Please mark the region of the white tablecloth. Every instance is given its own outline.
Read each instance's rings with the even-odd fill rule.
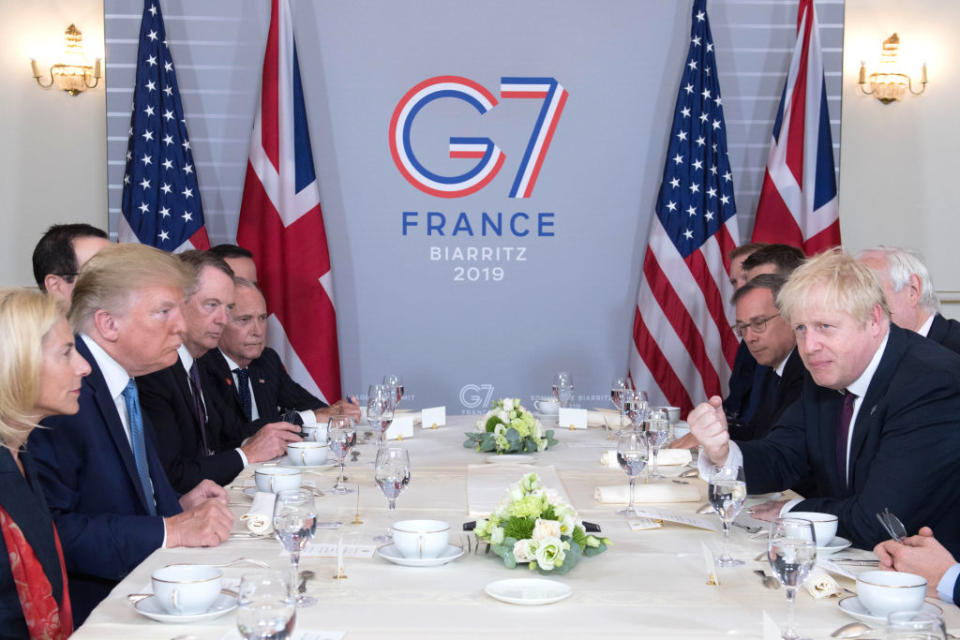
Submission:
[[[605,554],[584,560],[566,576],[554,577],[572,586],[573,597],[551,606],[523,607],[497,602],[483,593],[483,586],[495,580],[530,576],[528,569],[507,570],[496,556],[468,554],[450,565],[426,569],[399,567],[379,558],[345,560],[346,581],[332,580],[337,562],[331,558],[303,558],[302,567],[317,572],[307,591],[319,599],[319,605],[298,610],[297,629],[346,630],[348,640],[391,638],[449,639],[470,637],[530,639],[532,634],[549,638],[671,638],[695,640],[718,638],[762,638],[762,611],[781,623],[785,616],[785,591],[765,589],[752,570],[762,565],[751,561],[764,547],[764,540],[753,540],[740,528],[732,530],[734,555],[748,561],[745,567],[722,570],[720,586],[707,586],[701,541],[716,549],[720,541],[715,533],[669,524],[660,529],[632,532],[625,519],[614,513],[620,506],[598,504],[593,497],[594,487],[627,481],[622,471],[601,467],[596,453],[604,443],[602,430],[558,431],[559,446],[537,455],[536,465],[554,465],[568,497],[584,519],[599,524],[614,544]],[[417,429],[415,437],[401,442],[410,452],[412,471],[410,486],[399,498],[393,514],[373,481],[374,444],[361,445],[359,462],[347,463],[348,484],[360,487],[360,525],[352,525],[358,495],[320,497],[320,520],[341,520],[344,524],[340,530],[317,530],[316,542],[369,543],[395,520],[414,518],[443,519],[458,529],[467,517],[467,465],[482,463],[484,455],[463,447],[464,433],[473,428],[474,417],[448,417],[449,425],[434,431]],[[236,625],[235,612],[201,625],[173,625],[154,622],[137,614],[125,595],[143,591],[154,569],[172,562],[220,563],[244,556],[266,561],[286,570],[289,564],[276,539],[231,540],[214,549],[158,550],[121,583],[73,636],[79,640],[113,638],[164,639],[188,633],[197,638],[217,640]],[[803,592],[798,595],[798,627],[807,637],[822,638],[851,619],[840,611],[835,598],[816,601]],[[250,500],[239,488],[251,481],[249,468],[230,490],[236,514],[244,513]],[[304,475],[322,489],[334,484],[335,469]],[[942,604],[949,628],[960,628],[960,614],[955,606]],[[235,578],[252,568],[240,566],[223,569],[225,576]],[[671,505],[679,511],[693,512],[699,503]],[[460,544],[462,535],[455,532],[451,541]],[[518,464],[517,479],[528,469]],[[238,517],[236,531],[245,530]]]

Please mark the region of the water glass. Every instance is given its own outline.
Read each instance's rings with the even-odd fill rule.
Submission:
[[[722,526],[722,547],[721,554],[717,561],[718,567],[730,567],[745,564],[742,560],[735,559],[729,553],[729,539],[730,525],[741,510],[747,494],[742,467],[722,469],[709,480],[708,489],[708,498],[711,505],[720,518]]]
[[[398,406],[404,394],[404,383],[401,376],[394,374],[389,374],[384,376],[382,381],[384,385],[394,389],[396,398],[394,406]]]
[[[574,388],[573,380],[571,374],[565,371],[561,371],[554,377],[553,392],[561,407],[568,407],[570,402],[573,398]]]
[[[615,408],[617,408],[619,413],[618,429],[622,427],[624,420],[624,399],[627,394],[632,392],[629,380],[623,377],[616,377],[611,384],[611,400]]]
[[[782,634],[783,640],[801,640],[795,628],[795,600],[797,588],[802,584],[815,564],[816,556],[816,541],[812,521],[786,517],[775,520],[771,527],[768,545],[768,559],[774,574],[786,590],[787,602],[787,622]]]
[[[646,465],[649,451],[644,434],[632,429],[620,431],[618,438],[617,459],[619,464],[629,477],[629,495],[627,507],[616,513],[630,517],[635,517],[634,506],[636,481]]]
[[[885,639],[890,640],[943,640],[947,637],[944,622],[940,616],[930,611],[900,611],[890,613],[887,618]]]
[[[410,464],[409,455],[406,449],[399,447],[384,447],[378,451],[375,464],[375,481],[387,499],[390,511],[395,510],[397,497],[410,482]]]
[[[241,578],[238,594],[237,625],[240,635],[247,640],[284,640],[292,638],[296,619],[296,603],[289,583],[279,571],[264,571],[244,574]]]
[[[648,417],[649,403],[647,392],[643,391],[624,392],[623,399],[624,413],[630,420],[634,428],[642,427]]]
[[[660,450],[669,438],[670,432],[670,426],[669,417],[666,411],[661,409],[648,411],[647,427],[646,432],[648,445],[650,448],[650,466],[648,472],[648,478],[662,478],[665,477],[657,472],[657,462],[656,458]]]
[[[356,442],[356,427],[352,418],[344,415],[336,415],[329,418],[327,431],[331,451],[337,458],[339,465],[339,475],[336,483],[332,489],[335,494],[342,495],[355,491],[346,487],[344,481],[344,467],[346,455]]]
[[[378,431],[378,448],[383,447],[384,435],[393,420],[396,401],[396,392],[393,388],[380,384],[369,385],[368,391],[367,412],[367,419],[369,424]]]
[[[273,521],[275,533],[286,551],[290,553],[292,572],[291,584],[296,585],[299,578],[299,564],[301,552],[313,537],[316,529],[317,511],[313,492],[307,489],[296,489],[277,492]],[[300,594],[296,599],[297,606],[304,607],[316,604],[315,598]]]

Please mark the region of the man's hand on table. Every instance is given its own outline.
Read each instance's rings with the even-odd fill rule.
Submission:
[[[730,451],[729,445],[730,441],[726,418],[722,406],[722,399],[718,396],[713,396],[707,402],[697,405],[689,415],[687,421],[691,429],[690,433],[701,446],[712,463],[717,466],[723,466],[727,459]]]
[[[345,415],[359,421],[361,414],[360,408],[356,398],[350,397],[348,398],[339,400],[329,407],[318,409],[314,411],[317,421],[321,423],[326,422],[332,415]]]
[[[234,516],[225,504],[216,498],[208,498],[196,506],[179,514],[164,519],[166,531],[166,548],[185,547],[209,547],[216,546],[228,538],[234,522]]]
[[[692,433],[688,433],[668,444],[668,448],[677,449],[687,449],[696,448],[699,444]]]
[[[288,422],[268,423],[262,427],[240,447],[250,464],[267,461],[282,455],[286,452],[287,443],[300,441],[300,427]]]
[[[945,572],[957,563],[950,552],[937,541],[929,527],[922,527],[916,536],[906,537],[902,544],[892,539],[879,543],[874,549],[881,569],[892,570],[916,574],[926,579],[928,586],[928,596],[938,597],[937,587]]]
[[[764,521],[771,522],[780,516],[781,510],[788,500],[779,500],[777,501],[769,501],[756,505],[749,510],[750,515],[755,518]]]
[[[198,506],[208,499],[212,499],[220,502],[226,506],[229,502],[229,497],[225,489],[211,480],[205,478],[191,490],[180,498],[179,502],[184,511],[188,511]]]

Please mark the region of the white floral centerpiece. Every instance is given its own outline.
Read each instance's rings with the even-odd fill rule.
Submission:
[[[482,452],[495,452],[499,454],[520,453],[532,453],[545,450],[557,443],[552,430],[543,431],[541,423],[525,408],[521,405],[519,399],[506,398],[498,400],[488,412],[476,422],[477,433],[468,433],[464,446]]]
[[[585,556],[592,556],[602,553],[611,543],[608,539],[586,534],[582,523],[573,507],[562,502],[557,491],[543,487],[536,472],[526,475],[509,490],[509,494],[490,517],[477,521],[474,532],[480,540],[487,542],[508,568],[515,568],[517,564],[528,563],[531,570],[561,574],[567,573]]]

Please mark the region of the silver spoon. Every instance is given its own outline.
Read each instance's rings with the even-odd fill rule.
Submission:
[[[764,571],[757,569],[753,572],[761,577],[762,579],[763,586],[769,589],[777,589],[780,587],[780,583],[775,577],[766,575]]]
[[[853,622],[842,626],[831,633],[831,637],[836,638],[857,638],[866,632],[871,631],[871,627],[861,622]]]
[[[306,592],[306,585],[309,580],[315,578],[315,572],[310,570],[305,570],[300,572],[299,576],[301,580],[300,584],[298,588],[298,593],[302,594]]]

